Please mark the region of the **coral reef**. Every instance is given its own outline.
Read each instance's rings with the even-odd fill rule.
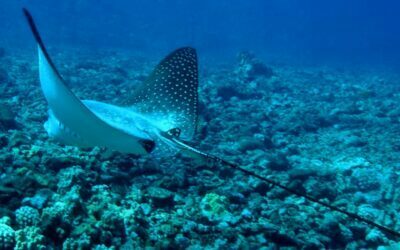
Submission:
[[[15,119],[16,115],[12,110],[10,106],[4,102],[0,102],[0,130],[4,130],[13,129],[17,128],[17,124]],[[0,78],[2,77],[0,71]],[[1,82],[1,78],[0,80]]]
[[[23,206],[19,208],[15,211],[15,213],[16,221],[19,227],[22,228],[30,226],[34,226],[38,225],[40,220],[40,216],[38,210],[34,208],[27,206]]]
[[[9,225],[5,224],[0,224],[0,249],[13,249],[15,242],[15,232]]]
[[[201,213],[211,221],[229,221],[230,219],[230,214],[227,209],[228,201],[226,197],[213,193],[209,193],[203,197],[200,204],[201,209]]]
[[[14,249],[17,250],[33,249],[42,250],[46,249],[46,245],[45,238],[41,233],[41,229],[35,226],[30,226],[16,231],[16,245]]]
[[[241,52],[237,55],[238,61],[238,67],[237,67],[235,72],[242,78],[247,81],[252,81],[258,78],[259,77],[263,77],[268,78],[272,76],[273,76],[273,70],[269,67],[266,66],[261,60],[257,59],[253,53],[249,52]]]
[[[0,156],[0,249],[266,249],[276,249],[280,247],[311,249],[398,249],[398,239],[366,225],[349,219],[267,184],[229,169],[198,162],[179,156],[157,159],[120,154],[100,148],[82,149],[62,145],[49,139],[43,128],[47,113],[47,106],[40,90],[35,62],[29,55],[4,55],[0,71]],[[395,73],[374,71],[346,70],[324,67],[302,67],[264,63],[254,55],[246,52],[238,54],[238,62],[215,68],[203,65],[205,73],[200,82],[200,117],[197,147],[303,192],[397,230],[400,230],[398,171],[400,156],[399,129],[400,113],[399,76]],[[84,53],[79,50],[56,53],[54,61],[70,62],[60,66],[60,71],[78,96],[122,105],[128,103],[131,93],[152,68],[152,63],[133,57],[128,53]]]

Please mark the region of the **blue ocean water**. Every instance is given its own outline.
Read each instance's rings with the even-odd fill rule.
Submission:
[[[251,0],[190,1],[178,0],[126,0],[32,1],[24,0],[0,2],[0,154],[0,249],[280,249],[400,249],[399,181],[400,141],[400,15],[400,3],[392,1]],[[32,15],[54,65],[39,46],[41,60],[38,64],[37,45],[21,8],[27,8]],[[79,99],[97,100],[82,102],[83,108],[67,98],[72,93]],[[101,119],[88,123],[90,116]],[[63,83],[56,82],[60,73]],[[50,99],[53,89],[57,98]]]
[[[379,3],[370,0],[348,1],[341,0],[330,3],[312,0],[300,1],[295,0],[275,1],[256,0],[252,1],[165,1],[161,0],[153,1],[140,0],[111,2],[106,0],[90,1],[57,2],[48,0],[39,1],[3,1],[0,6],[1,36],[1,43],[10,46],[29,46],[29,34],[21,14],[21,6],[29,7],[36,16],[38,23],[47,25],[43,28],[46,35],[46,40],[51,43],[95,47],[121,47],[133,50],[142,50],[159,55],[180,46],[189,45],[196,47],[203,54],[222,59],[231,58],[240,50],[250,50],[261,56],[266,60],[280,60],[287,58],[293,61],[317,63],[335,62],[348,65],[360,63],[385,64],[398,64],[400,56],[399,44],[400,40],[399,26],[400,20],[397,11],[400,6],[396,1],[386,1]]]

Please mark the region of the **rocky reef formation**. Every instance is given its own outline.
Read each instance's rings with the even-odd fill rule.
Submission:
[[[82,149],[58,144],[48,138],[42,126],[46,118],[47,107],[40,91],[34,59],[24,55],[10,57],[6,55],[0,71],[0,94],[0,140],[0,249],[138,249],[148,247],[155,249],[273,249],[280,247],[311,249],[344,249],[377,248],[381,250],[399,247],[398,240],[364,224],[354,221],[259,181],[227,169],[197,163],[179,156],[155,160],[150,157],[139,158],[98,148]],[[200,84],[201,118],[199,126],[198,147],[296,189],[398,230],[400,226],[398,198],[400,194],[397,184],[400,177],[397,169],[400,158],[399,130],[400,106],[398,74],[339,70],[331,68],[301,68],[263,63],[249,52],[238,55],[238,62],[224,68],[210,69]],[[78,51],[57,54],[54,60],[70,62],[60,66],[60,72],[65,75],[74,92],[83,98],[97,99],[116,104],[125,103],[135,84],[139,84],[152,67],[125,54],[108,53],[92,55]]]

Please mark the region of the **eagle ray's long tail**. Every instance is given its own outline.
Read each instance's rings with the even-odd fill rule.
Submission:
[[[228,167],[232,169],[236,170],[265,182],[278,187],[286,191],[299,197],[302,197],[309,201],[330,209],[330,210],[335,211],[357,220],[365,223],[369,225],[377,228],[384,232],[388,233],[396,237],[400,237],[400,233],[392,229],[365,218],[355,213],[350,212],[344,209],[334,206],[327,202],[322,201],[314,197],[295,190],[288,187],[276,181],[263,176],[239,166],[239,165],[230,162],[211,154],[208,154],[190,146],[185,143],[181,141],[175,136],[169,133],[163,133],[162,135],[173,142],[179,147],[183,150],[183,152],[190,156],[200,157],[211,163],[216,163],[222,166]]]
[[[320,200],[307,194],[302,193],[293,189],[287,187],[278,182],[258,174],[248,170],[238,165],[222,159],[218,157],[211,155],[207,155],[209,158],[222,165],[233,169],[241,172],[249,176],[251,176],[260,180],[268,183],[274,186],[276,186],[288,192],[297,196],[302,197],[311,202],[316,203],[320,205],[330,209],[330,210],[335,211],[348,216],[349,217],[365,223],[397,237],[400,237],[400,233],[392,229],[365,218],[355,213],[350,212],[328,203]]]
[[[183,150],[183,152],[191,156],[200,157],[212,163],[216,163],[223,166],[228,167],[241,172],[247,175],[247,176],[251,176],[265,182],[278,187],[288,192],[297,196],[302,197],[309,201],[330,209],[330,210],[335,211],[348,216],[349,217],[365,223],[369,225],[377,228],[383,231],[392,235],[400,238],[400,233],[392,229],[356,214],[332,205],[328,202],[324,202],[312,196],[300,192],[290,188],[278,182],[263,176],[239,166],[239,165],[230,162],[211,154],[208,154],[190,146],[185,143],[181,141],[175,136],[170,133],[163,133],[162,135],[166,138],[170,140]]]

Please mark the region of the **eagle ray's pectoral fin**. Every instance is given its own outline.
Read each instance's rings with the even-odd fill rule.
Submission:
[[[138,154],[146,154],[150,152],[154,149],[154,141],[152,144],[147,138],[143,138],[137,135],[131,134],[124,131],[103,120],[89,109],[81,100],[76,97],[72,91],[68,88],[49,55],[33,19],[28,10],[23,9],[24,14],[38,46],[39,64],[39,75],[41,87],[50,109],[52,116],[48,119],[53,119],[50,124],[55,125],[51,127],[52,131],[48,131],[49,134],[58,135],[62,134],[67,141],[73,142],[79,146],[98,146],[129,153]],[[83,140],[76,140],[68,135],[73,135]],[[84,145],[79,145],[81,141],[85,141]],[[64,128],[68,128],[69,133],[65,133],[67,130]],[[57,124],[63,124],[59,127]]]

